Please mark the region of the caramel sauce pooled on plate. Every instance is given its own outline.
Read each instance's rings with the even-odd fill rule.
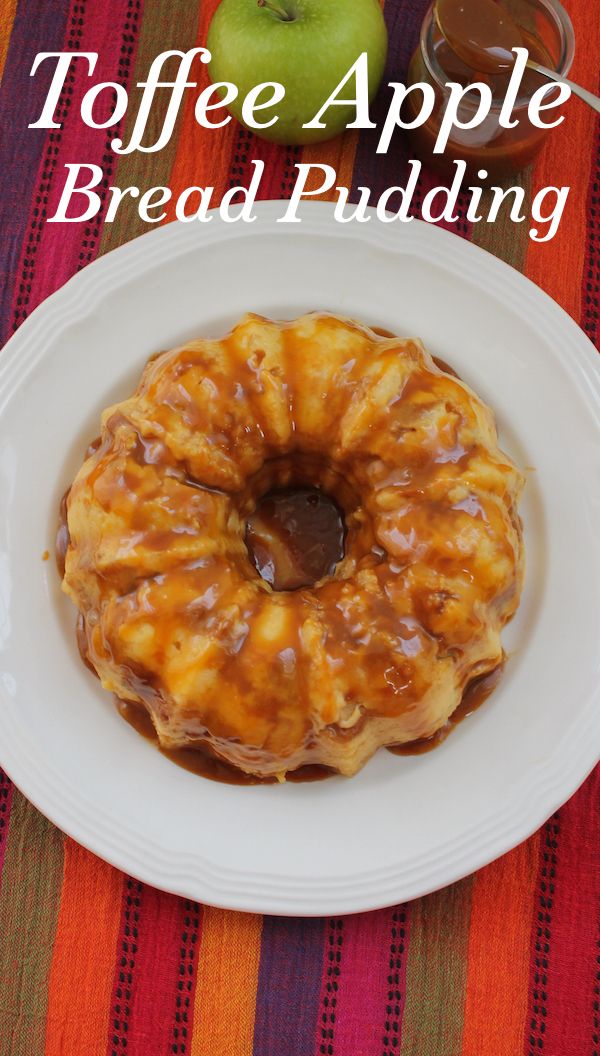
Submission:
[[[160,748],[152,721],[144,706],[115,698],[119,715],[144,738],[156,744],[161,754],[179,766],[195,774],[218,782],[242,786],[251,785],[277,784],[277,778],[261,778],[244,772],[219,759],[206,745],[173,750]],[[401,756],[418,755],[430,752],[443,742],[455,727],[481,706],[489,697],[499,682],[504,668],[503,662],[492,671],[471,681],[466,688],[461,702],[447,723],[431,737],[387,748],[390,753]],[[287,772],[286,781],[294,783],[322,780],[335,775],[333,771],[324,766],[304,766],[295,771]],[[93,670],[82,650],[82,657],[87,666]],[[81,650],[82,640],[78,623],[78,639]]]
[[[152,721],[147,711],[142,705],[115,698],[119,713],[140,735],[156,744],[161,754],[180,767],[197,775],[222,783],[243,786],[252,785],[279,784],[276,778],[263,778],[244,772],[222,760],[205,745],[171,750],[160,747]],[[286,774],[286,780],[293,783],[300,783],[322,780],[334,774],[328,767],[314,765],[302,767]]]

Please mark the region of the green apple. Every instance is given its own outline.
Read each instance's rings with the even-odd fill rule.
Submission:
[[[270,110],[259,114],[261,121],[277,115],[278,122],[256,133],[276,142],[291,144],[306,144],[327,140],[340,133],[356,116],[355,106],[331,106],[323,118],[326,128],[306,130],[302,125],[312,120],[363,51],[368,55],[369,81],[369,101],[375,95],[383,74],[387,49],[387,33],[379,0],[222,0],[212,20],[207,37],[207,46],[212,55],[209,71],[212,82],[232,82],[240,93],[230,105],[231,112],[241,121],[242,104],[247,92],[262,82],[279,82],[285,89],[285,97]],[[353,98],[354,82],[353,77],[341,93],[341,98]]]

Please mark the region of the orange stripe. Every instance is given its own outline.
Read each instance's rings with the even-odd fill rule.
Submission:
[[[528,276],[561,304],[578,321],[580,317],[582,281],[586,247],[584,235],[587,221],[587,201],[595,123],[595,116],[592,110],[574,97],[565,107],[565,119],[561,126],[549,133],[547,142],[534,171],[532,194],[547,186],[569,186],[571,190],[558,231],[553,239],[544,243],[529,242],[525,269]],[[598,90],[597,72],[600,66],[600,40],[597,4],[586,0],[572,0],[569,10],[573,23],[577,45],[571,78],[594,91]]]
[[[527,1008],[530,956],[530,943],[539,850],[539,833],[511,852],[476,874],[472,898],[462,1056],[513,1056],[522,1051]]]
[[[0,0],[0,80],[3,73],[16,10],[17,0]]]
[[[233,146],[239,127],[234,118],[223,129],[205,129],[195,121],[194,111],[197,97],[210,83],[206,65],[197,61],[193,68],[198,79],[198,88],[188,90],[183,118],[178,138],[177,150],[169,184],[172,191],[172,198],[168,206],[165,222],[175,219],[175,203],[182,191],[193,185],[202,187],[211,186],[216,189],[210,205],[217,206],[227,186],[227,179]],[[220,0],[202,0],[196,46],[205,47],[209,26]]]
[[[122,874],[87,851],[70,839],[66,839],[63,883],[57,929],[50,972],[45,1056],[60,1056],[81,1051],[82,1039],[85,1039],[85,1056],[105,1056],[108,1040],[110,1006],[116,957],[116,947],[120,920],[123,880]]]
[[[256,997],[259,967],[262,918],[254,915],[229,912],[205,906],[195,999],[191,1056],[252,1056]]]

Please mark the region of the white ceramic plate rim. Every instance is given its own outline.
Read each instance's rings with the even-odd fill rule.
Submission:
[[[373,870],[359,868],[350,876],[298,878],[281,874],[274,879],[243,867],[229,870],[196,854],[174,853],[149,843],[123,821],[117,831],[101,803],[87,801],[83,789],[78,800],[70,797],[56,768],[38,765],[40,754],[33,749],[32,733],[20,724],[15,710],[0,708],[0,762],[27,798],[61,829],[108,862],[159,888],[221,906],[255,912],[316,915],[367,910],[414,898],[446,885],[483,866],[529,836],[576,790],[600,757],[600,686],[596,686],[581,711],[579,721],[546,760],[538,760],[479,826],[451,836],[433,852],[400,860],[392,868]],[[474,245],[435,227],[415,221],[402,229],[373,222],[360,228],[331,223],[331,205],[313,202],[302,207],[302,234],[322,236],[327,222],[327,237],[360,239],[366,245],[391,253],[408,253],[435,258],[452,272],[489,291],[519,312],[534,316],[537,329],[551,343],[560,346],[564,363],[589,397],[597,418],[600,395],[600,367],[598,354],[580,329],[560,307],[521,274]],[[128,277],[151,264],[164,266],[201,242],[204,249],[224,240],[252,239],[255,229],[284,238],[290,228],[277,222],[284,210],[283,202],[258,203],[256,225],[167,225],[123,246],[86,267],[31,315],[0,354],[0,413],[44,355],[48,332],[57,333],[84,319],[99,298],[127,282]]]

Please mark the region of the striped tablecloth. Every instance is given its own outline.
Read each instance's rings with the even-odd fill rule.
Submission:
[[[532,839],[479,873],[429,897],[369,914],[333,919],[283,919],[226,912],[158,892],[104,864],[57,831],[0,774],[0,1056],[251,1056],[519,1056],[597,1056],[600,1050],[599,771]],[[109,146],[114,130],[90,131],[79,120],[78,102],[89,83],[79,62],[58,103],[63,128],[51,132],[26,128],[41,110],[48,79],[28,76],[37,51],[99,51],[97,78],[130,85],[142,79],[157,52],[202,44],[217,0],[9,0],[0,0],[0,44],[2,148],[0,323],[5,340],[37,305],[82,266],[145,229],[133,208],[123,209],[113,224],[45,225],[57,204],[66,162],[85,161],[103,165],[109,183],[147,187],[164,183],[177,192],[191,184],[215,186],[216,201],[232,185],[248,182],[253,157],[266,161],[263,197],[287,198],[298,160],[326,161],[336,166],[341,184],[371,186],[375,195],[407,174],[406,146],[400,139],[386,157],[374,157],[374,133],[352,134],[317,149],[287,149],[265,145],[232,123],[219,134],[199,128],[193,118],[194,91],[183,111],[171,144],[160,153],[115,157]],[[522,270],[563,305],[596,343],[599,339],[600,231],[600,126],[588,109],[572,101],[566,122],[555,132],[535,170],[522,178],[528,195],[549,183],[572,187],[561,229],[551,243],[537,244],[528,239],[527,227],[504,220],[470,226],[463,217],[455,229]],[[600,88],[600,13],[597,0],[566,0],[579,43],[572,76],[593,90]],[[385,0],[391,42],[386,80],[402,80],[428,0]],[[420,180],[415,209],[426,189],[439,181],[425,173]]]

